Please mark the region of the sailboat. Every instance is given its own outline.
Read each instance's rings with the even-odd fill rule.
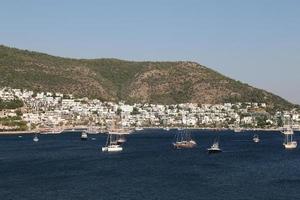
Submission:
[[[293,129],[290,127],[286,127],[282,132],[285,136],[285,140],[283,144],[283,145],[285,148],[286,149],[293,149],[297,148],[297,141],[293,141],[293,137],[294,133]]]
[[[258,135],[256,133],[253,137],[253,141],[256,143],[259,143],[260,141],[260,139]]]
[[[117,134],[115,134],[109,133],[107,139],[106,144],[103,148],[102,146],[102,151],[105,152],[118,152],[123,150],[122,146],[119,145],[117,141]]]
[[[88,139],[88,135],[86,131],[83,131],[81,134],[81,140],[87,140]]]
[[[178,132],[178,134],[176,134],[176,140],[173,144],[174,148],[178,149],[185,148],[192,148],[196,147],[197,143],[191,138],[191,134],[189,133],[187,129],[185,129],[183,130]]]
[[[208,151],[208,153],[218,153],[222,152],[222,151],[219,145],[219,140],[217,137],[214,141],[213,145],[209,148],[207,149]]]
[[[38,142],[39,140],[38,136],[37,135],[36,133],[33,139],[34,142]]]

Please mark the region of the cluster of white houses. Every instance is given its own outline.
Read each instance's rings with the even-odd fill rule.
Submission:
[[[2,88],[0,91],[0,100],[9,101],[18,98],[24,102],[24,107],[20,109],[22,113],[22,120],[31,125],[42,127],[62,127],[66,128],[78,126],[91,126],[106,127],[111,126],[116,119],[120,120],[120,126],[125,127],[183,127],[181,126],[194,127],[229,128],[237,126],[253,128],[259,127],[262,128],[275,128],[280,126],[280,118],[285,117],[290,117],[295,127],[299,129],[300,119],[300,113],[295,110],[282,112],[278,112],[272,115],[266,112],[266,103],[229,103],[213,105],[207,104],[200,105],[193,103],[178,104],[170,105],[148,104],[136,104],[130,105],[123,102],[113,103],[115,102],[102,102],[96,99],[91,100],[87,98],[73,98],[72,95],[64,95],[60,93],[43,92],[39,93],[35,93],[32,91],[7,88]],[[17,115],[15,110],[2,110],[0,113],[0,118]]]

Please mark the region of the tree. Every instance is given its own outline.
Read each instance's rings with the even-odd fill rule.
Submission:
[[[116,112],[116,114],[120,116],[122,112],[122,109],[120,108],[118,108]]]
[[[131,115],[135,115],[140,114],[139,110],[137,109],[139,108],[134,107],[132,113],[131,111]]]
[[[19,109],[15,111],[16,115],[18,116],[22,116],[22,113],[20,109]]]

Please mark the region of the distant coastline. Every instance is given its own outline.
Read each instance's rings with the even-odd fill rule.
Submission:
[[[30,134],[41,133],[41,131],[37,130],[34,130],[30,131],[0,131],[0,135],[17,135]],[[198,127],[187,127],[189,128],[184,128],[187,129],[191,130],[210,131],[230,131],[234,132],[234,129],[228,128],[212,128],[206,127],[208,128]],[[279,132],[283,129],[279,128],[249,128],[245,129],[241,129],[240,133],[245,132],[254,131],[273,132],[277,131]],[[81,132],[84,130],[88,129],[87,127],[85,128],[81,128],[73,130],[69,129],[64,129],[59,133],[48,133],[48,135],[54,135],[64,133],[77,132]],[[164,128],[162,127],[143,127],[143,129],[148,130],[154,129],[155,130],[162,130],[162,132]],[[178,130],[178,127],[170,127],[170,130]],[[294,130],[296,131],[300,131],[300,130]],[[103,134],[99,132],[98,134]],[[133,128],[133,132],[135,132]]]

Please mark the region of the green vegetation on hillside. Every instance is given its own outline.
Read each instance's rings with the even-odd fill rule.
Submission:
[[[60,92],[66,94],[71,93],[78,97],[82,97],[97,98],[101,100],[116,101],[124,100],[130,103],[138,102],[145,103],[156,103],[167,104],[191,102],[201,104],[203,103],[248,102],[268,103],[270,110],[274,112],[279,109],[284,109],[293,107],[294,105],[279,97],[263,90],[257,89],[224,76],[208,68],[193,62],[138,62],[126,61],[115,59],[72,59],[52,56],[46,54],[11,48],[4,46],[0,46],[0,87],[8,86],[13,88],[28,89],[35,91],[41,91]]]
[[[23,103],[21,100],[17,99],[12,100],[8,101],[4,101],[4,100],[0,98],[0,110],[7,109],[16,109],[22,107],[23,107],[24,104]]]

